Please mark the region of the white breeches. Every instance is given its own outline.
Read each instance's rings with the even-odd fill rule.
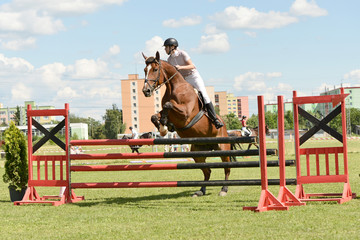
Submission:
[[[191,84],[194,88],[201,92],[204,98],[205,104],[207,104],[211,102],[211,100],[208,95],[205,87],[204,82],[202,78],[198,72],[196,72],[190,75],[185,77],[185,80]]]
[[[246,134],[250,135],[251,133],[246,127],[242,127],[242,131]]]

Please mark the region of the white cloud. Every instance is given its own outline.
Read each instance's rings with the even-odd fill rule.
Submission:
[[[250,37],[255,38],[256,38],[257,34],[258,33],[254,32],[247,31],[244,33]]]
[[[109,52],[109,54],[115,56],[113,55],[118,55],[120,52],[120,47],[117,45],[112,45],[114,46],[110,47]]]
[[[22,58],[12,57],[14,58],[8,58],[2,54],[0,54],[0,69],[2,73],[8,72],[13,73],[30,72],[34,70],[34,66],[30,63],[24,59]]]
[[[53,64],[49,64],[42,66],[39,70],[40,74],[41,72],[42,81],[46,86],[53,89],[57,89],[63,87],[62,78],[65,73],[66,73],[66,67],[64,64],[60,63],[51,63]]]
[[[196,16],[190,17],[186,16],[188,17],[184,17],[179,20],[174,19],[170,19],[163,21],[163,24],[162,24],[164,27],[177,28],[185,26],[190,26],[197,25],[201,23],[202,19],[200,16]]]
[[[11,97],[12,101],[25,101],[31,99],[32,95],[32,90],[30,87],[26,86],[22,83],[19,82],[12,86],[11,91]]]
[[[99,59],[96,60],[92,59],[81,59],[76,61],[74,65],[70,67],[73,73],[72,77],[76,79],[88,79],[101,78],[107,74],[108,70],[107,63]]]
[[[87,94],[89,98],[99,98],[97,97],[106,98],[121,98],[121,91],[120,93],[119,89],[112,89],[108,87],[100,87],[96,88],[93,88],[88,91]]]
[[[212,34],[216,34],[220,32],[216,27],[216,26],[212,24],[208,24],[207,26],[206,24],[205,31],[204,29],[205,34],[211,35]]]
[[[357,69],[352,71],[348,73],[347,72],[344,76],[344,79],[355,80],[359,80],[360,82],[360,69]]]
[[[97,59],[80,59],[72,64],[68,65],[58,62],[47,64],[37,68],[23,58],[10,58],[0,53],[0,101],[6,106],[12,106],[21,105],[26,101],[33,100],[39,105],[50,105],[59,108],[63,108],[64,103],[69,103],[72,113],[80,116],[91,117],[101,121],[101,114],[104,114],[106,108],[110,108],[113,103],[121,105],[121,84],[119,80],[124,78],[115,73],[108,70],[104,61]],[[79,77],[81,79],[85,78],[87,81],[78,81]],[[93,109],[89,112],[89,107]]]
[[[28,38],[12,40],[5,42],[7,41],[0,41],[1,43],[2,48],[10,50],[15,50],[15,51],[28,48],[34,47],[36,44],[36,39],[32,37],[28,37]]]
[[[63,0],[59,1],[47,0],[15,0],[8,3],[0,5],[0,29],[2,41],[0,43],[2,48],[10,50],[18,50],[35,47],[36,42],[35,35],[53,35],[66,30],[66,28],[61,17],[75,16],[94,12],[104,6],[111,5],[120,5],[127,0]],[[83,21],[81,26],[84,26],[88,23]]]
[[[65,87],[65,88],[58,90],[57,94],[57,98],[68,98],[68,99],[80,97],[75,90],[70,87]]]
[[[203,36],[201,38],[199,46],[195,51],[202,53],[222,53],[226,52],[230,50],[230,45],[228,41],[228,37],[226,33],[217,33],[219,34],[214,34]]]
[[[234,89],[238,91],[247,91],[259,93],[278,93],[290,91],[293,89],[289,84],[283,83],[274,84],[272,80],[273,78],[277,78],[282,77],[282,72],[273,72],[264,74],[259,72],[247,72],[247,73],[240,75],[235,78],[234,85]],[[268,84],[269,81],[272,84]]]
[[[224,29],[270,29],[283,27],[293,23],[299,22],[297,18],[286,13],[271,11],[267,13],[260,12],[253,8],[249,8],[241,6],[239,7],[231,6],[226,8],[223,12],[219,12],[209,18],[215,21],[218,27]]]
[[[327,10],[325,9],[320,8],[316,3],[315,0],[310,0],[309,2],[306,0],[295,0],[290,9],[290,12],[293,14],[301,16],[301,15],[314,17],[325,16],[328,14]]]
[[[17,9],[15,10],[35,9],[46,12],[53,15],[78,15],[87,13],[91,13],[106,5],[122,5],[127,0],[75,0],[77,1],[71,0],[63,0],[59,1],[47,0],[17,0],[5,6],[8,8]]]
[[[258,92],[265,91],[266,87],[266,85],[264,81],[264,76],[266,76],[262,73],[254,72],[248,72],[244,74],[236,77],[235,76],[235,81],[234,86],[235,90],[240,91],[245,90],[250,91],[254,91]]]
[[[12,32],[33,34],[46,35],[54,34],[60,31],[65,30],[65,28],[61,20],[55,19],[51,16],[47,15],[47,13],[40,13],[36,10],[32,9],[30,10],[18,11],[6,12],[0,10],[0,31],[8,31]]]
[[[265,74],[268,76],[266,77],[273,78],[278,77],[282,77],[282,73],[280,72],[273,72]]]
[[[156,52],[159,51],[161,60],[162,59],[167,59],[167,55],[163,47],[164,41],[161,37],[157,36],[155,36],[149,40],[148,39],[145,43],[145,48],[144,50],[140,52],[137,52],[134,56],[136,63],[143,64],[144,64],[144,59],[142,55],[142,52],[148,57],[151,56],[155,56]]]

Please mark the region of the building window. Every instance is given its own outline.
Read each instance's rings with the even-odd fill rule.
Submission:
[[[156,104],[156,107],[159,107],[159,104]]]
[[[134,117],[134,121],[137,121],[137,117]]]
[[[138,112],[135,110],[132,112],[135,114]]]
[[[138,125],[136,124],[134,124],[134,128],[137,129],[138,127]]]
[[[132,82],[132,86],[135,86],[135,82]]]
[[[136,107],[136,103],[133,103],[133,106]]]
[[[133,91],[131,92],[136,93],[136,90],[134,89],[131,90]]]
[[[133,96],[133,100],[136,100],[136,96]]]

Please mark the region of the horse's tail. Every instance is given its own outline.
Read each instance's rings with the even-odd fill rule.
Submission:
[[[237,162],[236,156],[230,156],[230,162]],[[237,148],[235,144],[233,143],[231,143],[231,150],[237,150]]]

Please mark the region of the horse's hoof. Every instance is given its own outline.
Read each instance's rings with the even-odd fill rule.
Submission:
[[[192,197],[199,197],[204,195],[202,191],[198,191],[194,193]]]
[[[223,197],[227,195],[227,192],[223,191],[220,191],[219,194],[219,196]]]

